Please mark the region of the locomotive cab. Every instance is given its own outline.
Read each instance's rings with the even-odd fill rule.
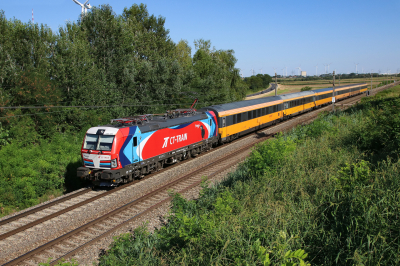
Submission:
[[[111,159],[111,153],[114,140],[115,136],[113,135],[104,135],[90,134],[86,134],[82,150],[82,155],[85,168],[86,167],[91,167],[107,169],[114,168],[118,168],[118,162],[117,158]]]
[[[78,177],[94,180],[98,179],[101,174],[102,170],[109,170],[121,168],[118,156],[116,153],[116,148],[117,140],[116,135],[118,131],[117,129],[110,127],[95,127],[89,129],[86,134],[82,145],[81,152],[82,159],[83,163],[83,167],[80,167],[77,169]]]

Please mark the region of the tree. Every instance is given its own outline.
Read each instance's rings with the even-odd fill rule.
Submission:
[[[191,48],[189,45],[187,40],[180,40],[176,46],[175,57],[178,61],[181,66],[185,71],[189,70],[192,66],[191,49]]]

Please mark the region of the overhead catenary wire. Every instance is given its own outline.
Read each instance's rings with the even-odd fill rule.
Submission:
[[[179,105],[177,104],[163,104],[143,105],[132,105],[124,104],[123,105],[119,105],[99,106],[30,106],[10,107],[0,107],[0,109],[39,109],[58,108],[103,108],[122,107],[145,107],[156,106],[160,106]]]
[[[134,107],[151,106],[160,106],[161,104],[156,104],[158,105],[122,105],[102,106],[57,106],[53,108],[62,108],[60,107],[68,108],[70,108],[66,110],[60,111],[45,112],[28,114],[16,115],[6,116],[0,117],[0,119],[8,119],[16,117],[32,116],[39,115],[57,113],[68,111],[72,111],[71,107],[72,108],[82,107],[83,108],[90,108],[94,109],[101,108],[130,107],[136,106]],[[36,107],[34,108],[23,108],[26,109],[46,109],[50,107]],[[222,104],[222,102],[208,103],[206,102],[205,104],[215,105],[216,104]],[[175,106],[179,104],[177,104],[162,104],[163,106]],[[6,109],[6,107],[0,107],[0,111],[2,109]],[[14,109],[18,109],[20,108],[16,108]]]

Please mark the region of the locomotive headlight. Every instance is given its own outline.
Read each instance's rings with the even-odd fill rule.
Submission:
[[[117,158],[112,160],[111,161],[111,168],[116,168],[118,165]]]

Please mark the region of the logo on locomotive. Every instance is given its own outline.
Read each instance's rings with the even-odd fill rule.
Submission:
[[[164,143],[162,147],[162,148],[166,148],[168,144],[168,139],[169,141],[169,142],[172,146],[174,143],[183,142],[181,141],[185,141],[189,138],[187,138],[187,133],[183,133],[185,134],[177,135],[172,137],[168,137],[164,138]]]

